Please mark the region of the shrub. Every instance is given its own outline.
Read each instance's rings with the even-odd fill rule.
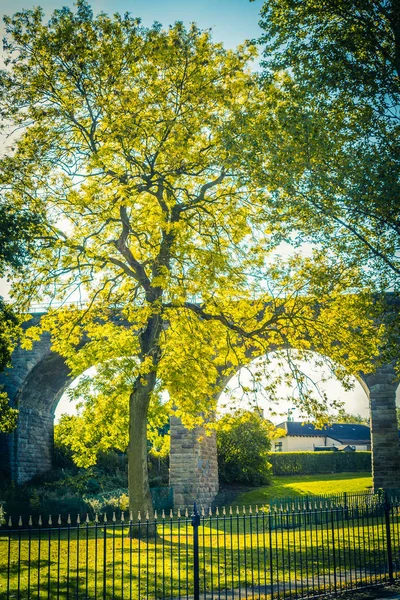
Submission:
[[[319,474],[330,473],[371,471],[371,452],[364,451],[348,452],[311,452],[287,452],[271,453],[268,458],[272,466],[273,475]]]
[[[271,424],[256,413],[251,411],[238,410],[234,413],[225,415],[216,423],[219,474],[220,480],[225,483],[237,483],[256,486],[269,483],[271,466],[268,460],[268,453],[271,446],[270,437],[272,429]]]

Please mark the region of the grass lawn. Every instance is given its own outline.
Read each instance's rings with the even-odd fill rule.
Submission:
[[[228,597],[228,591],[246,588],[245,597],[264,598],[260,591],[263,587],[280,585],[281,594],[297,592],[303,597],[308,586],[315,591],[332,592],[336,580],[339,589],[358,584],[368,585],[386,582],[387,575],[386,531],[384,513],[373,508],[359,511],[351,509],[347,512],[315,511],[313,519],[307,514],[285,514],[251,513],[214,516],[201,519],[199,534],[201,587],[212,597]],[[193,530],[189,517],[172,521],[168,518],[158,524],[157,535],[150,532],[147,540],[128,537],[128,527],[119,523],[83,524],[79,527],[44,528],[40,531],[0,529],[0,598],[25,600],[50,597],[65,600],[85,600],[89,598],[140,599],[182,598],[193,595]],[[396,512],[392,518],[393,547],[398,549],[400,524]],[[145,522],[141,527],[147,531]]]
[[[371,488],[372,484],[372,477],[370,473],[362,472],[360,473],[344,473],[309,475],[285,476],[273,476],[271,485],[257,488],[242,493],[237,496],[234,503],[240,505],[257,505],[261,506],[274,500],[307,495],[312,495],[333,494],[347,492],[364,492]]]

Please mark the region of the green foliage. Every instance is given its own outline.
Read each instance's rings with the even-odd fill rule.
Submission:
[[[277,218],[298,231],[299,238],[313,240],[330,251],[334,248],[351,262],[363,267],[367,281],[373,280],[380,289],[387,289],[390,282],[396,290],[399,273],[400,225],[398,209],[400,152],[400,43],[398,33],[399,0],[351,0],[332,2],[281,0],[268,0],[262,7],[260,24],[264,31],[261,41],[264,45],[264,83],[268,86],[274,81],[279,88],[274,109],[266,117],[270,129],[272,122],[279,140],[274,152],[272,137],[263,146],[273,159],[265,161],[263,168],[272,173],[277,186]]]
[[[359,414],[346,413],[343,409],[329,419],[331,423],[347,423],[352,424],[350,423],[360,424],[368,426],[370,425],[370,419],[367,417],[363,417]]]
[[[268,458],[272,466],[272,472],[276,475],[319,474],[332,473],[371,471],[371,452],[367,451],[356,451],[354,452],[283,452],[271,453]]]
[[[221,481],[225,483],[235,483],[253,485],[261,485],[269,482],[271,467],[268,461],[268,453],[271,447],[271,438],[273,426],[256,412],[239,410],[234,413],[225,415],[218,420],[216,426],[219,475]]]
[[[28,264],[36,247],[36,236],[42,232],[40,225],[41,221],[39,214],[30,213],[23,209],[19,211],[16,205],[9,204],[0,197],[0,276],[4,275],[6,271],[15,270],[20,270]]]
[[[5,303],[0,296],[0,372],[9,364],[12,351],[21,332],[20,326],[21,320],[14,312],[9,304]],[[16,427],[18,410],[9,406],[8,398],[6,393],[2,391],[0,385],[0,432],[5,433],[10,433]]]
[[[19,411],[9,406],[8,395],[4,392],[0,392],[0,432],[5,433],[11,433],[15,428],[17,424],[18,413]]]

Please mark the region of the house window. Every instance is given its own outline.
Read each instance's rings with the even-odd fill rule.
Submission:
[[[275,445],[275,452],[282,452],[282,448],[283,444],[282,442],[276,442]]]

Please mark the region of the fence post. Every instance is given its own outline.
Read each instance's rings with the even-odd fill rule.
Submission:
[[[201,519],[200,518],[200,514],[198,513],[196,503],[194,503],[194,507],[192,516],[193,536],[194,570],[194,600],[200,600],[199,577],[199,548],[198,531]]]
[[[394,583],[393,566],[393,558],[391,537],[390,522],[390,514],[391,506],[388,493],[385,490],[384,503],[385,520],[386,528],[387,555],[388,559],[388,571],[390,583]]]
[[[332,543],[332,549],[333,563],[333,567],[334,591],[335,597],[337,594],[337,584],[336,563],[336,556],[335,551],[336,553],[335,544],[335,527],[334,514],[334,510],[331,506],[331,521]],[[337,507],[336,510],[337,512]]]

